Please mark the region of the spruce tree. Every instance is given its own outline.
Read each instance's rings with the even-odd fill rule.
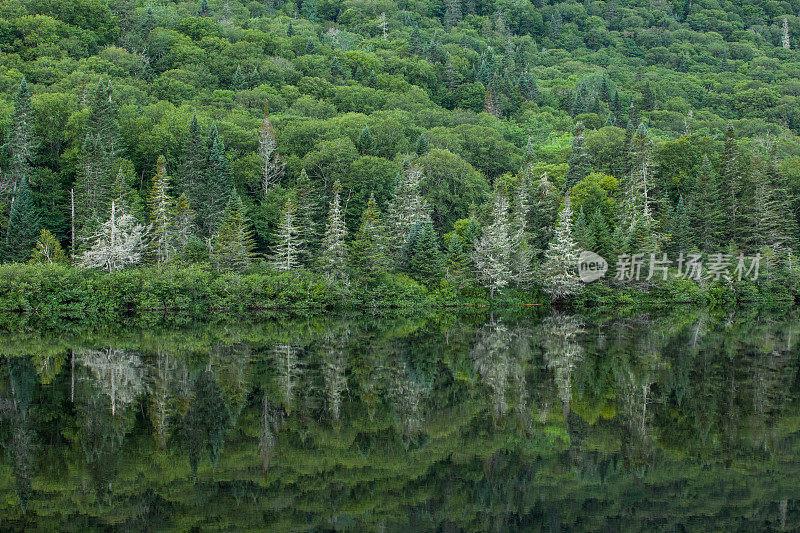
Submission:
[[[565,187],[567,190],[587,176],[591,171],[591,158],[585,147],[584,127],[583,123],[578,122],[575,129],[572,146],[572,153],[569,160],[569,168],[565,180]]]
[[[268,108],[268,104],[265,104],[264,113],[264,117],[261,128],[259,130],[259,143],[258,152],[261,162],[261,170],[262,192],[265,200],[270,192],[279,181],[283,175],[285,166],[285,162],[278,152],[278,143],[269,115]]]
[[[613,117],[613,124],[620,127],[624,122],[624,109],[620,100],[619,91],[615,91],[613,102],[611,104],[611,114]]]
[[[306,169],[302,169],[295,190],[295,199],[294,203],[296,215],[295,216],[300,240],[305,244],[301,247],[299,259],[302,264],[307,265],[311,265],[311,259],[319,243],[319,241],[316,218],[319,207],[317,204],[317,196],[315,192],[314,187],[305,170]]]
[[[295,270],[303,266],[301,260],[305,243],[301,238],[297,218],[296,207],[293,200],[289,199],[285,203],[277,233],[276,234],[276,243],[273,249],[273,253],[270,259],[270,265],[276,270],[280,272]]]
[[[714,170],[707,155],[706,155],[700,170],[697,183],[689,203],[689,217],[692,234],[692,241],[702,250],[709,252],[716,246],[724,242],[724,230],[723,226],[725,217],[724,207],[722,203],[720,185],[718,176]]]
[[[496,192],[491,224],[485,227],[475,246],[472,256],[479,279],[490,291],[490,298],[493,298],[496,291],[508,285],[514,278],[512,262],[512,255],[514,244],[511,226],[509,222],[509,210],[508,203],[503,194]]]
[[[183,149],[183,157],[179,172],[179,178],[175,181],[174,190],[176,195],[186,194],[188,202],[193,209],[202,211],[202,207],[205,203],[207,195],[207,150],[200,131],[196,113],[195,112],[190,123]]]
[[[582,208],[574,218],[573,231],[574,240],[579,247],[584,250],[596,251],[597,247],[597,244],[591,231]]]
[[[429,148],[429,143],[426,135],[423,132],[418,138],[416,145],[415,152],[418,156],[421,156],[428,152]]]
[[[186,194],[181,194],[174,203],[173,213],[172,214],[174,239],[176,248],[181,251],[185,248],[194,234],[196,213],[192,208],[189,200]]]
[[[36,239],[39,233],[39,219],[34,206],[33,195],[26,178],[21,178],[18,185],[14,202],[11,207],[11,211],[2,256],[3,261],[25,261],[31,256],[31,252],[36,243]]]
[[[218,271],[243,271],[252,264],[254,246],[252,234],[249,225],[244,204],[241,198],[234,189],[223,213],[218,231],[211,239],[210,254],[211,262]]]
[[[611,233],[607,220],[600,209],[596,209],[592,215],[589,224],[589,230],[591,234],[595,248],[585,248],[599,254],[608,260],[611,256],[620,253],[612,248]]]
[[[14,110],[7,127],[5,148],[8,155],[8,163],[0,177],[0,191],[3,195],[0,199],[8,210],[1,214],[10,217],[12,213],[12,207],[18,195],[21,182],[30,180],[31,174],[31,163],[34,151],[33,142],[31,103],[31,93],[24,76],[16,95],[14,105]]]
[[[564,198],[564,205],[559,215],[553,239],[545,255],[543,287],[553,301],[561,300],[576,293],[580,287],[580,281],[577,271],[577,265],[579,253],[579,248],[573,237],[573,215],[569,195]]]
[[[368,126],[365,126],[360,133],[357,139],[356,145],[362,155],[372,155],[372,150],[373,152],[375,142],[373,137]]]
[[[151,233],[150,251],[157,265],[161,266],[170,260],[174,253],[173,214],[173,201],[169,194],[170,185],[166,167],[166,159],[160,155],[157,162],[157,170],[153,180],[150,197],[150,211]]]
[[[404,271],[429,284],[437,280],[441,275],[443,267],[443,261],[434,227],[429,216],[427,219],[417,223],[411,227],[407,238],[401,250],[400,257],[400,263]]]
[[[559,203],[559,198],[555,187],[549,180],[545,172],[536,184],[534,191],[533,207],[531,212],[529,228],[534,236],[534,248],[538,250],[545,250],[551,239],[558,211]]]
[[[423,221],[430,216],[428,205],[421,195],[421,184],[423,176],[421,168],[415,164],[407,162],[405,167],[399,176],[399,180],[395,189],[395,195],[388,208],[387,225],[389,240],[389,251],[391,255],[396,256],[412,226]]]
[[[370,198],[367,207],[362,215],[360,226],[351,245],[350,261],[357,278],[369,286],[376,281],[380,275],[388,270],[389,263],[386,248],[386,231],[373,193]]]
[[[340,200],[341,185],[338,179],[333,185],[333,198],[329,207],[327,222],[321,246],[321,253],[319,261],[319,270],[331,280],[337,280],[347,283],[347,271],[348,251],[346,243],[347,231]]]
[[[213,234],[218,230],[225,210],[231,198],[232,187],[229,169],[229,163],[225,155],[225,149],[215,122],[211,128],[209,139],[209,147],[207,161],[207,189],[205,202],[197,207],[204,228],[207,234]]]
[[[673,208],[669,218],[669,229],[671,240],[671,245],[673,253],[679,253],[688,249],[692,244],[692,231],[689,215],[682,196],[681,196]]]

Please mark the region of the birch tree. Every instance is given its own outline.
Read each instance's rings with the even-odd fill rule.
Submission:
[[[121,202],[114,200],[111,204],[111,216],[90,239],[91,248],[83,253],[80,263],[83,268],[101,268],[112,272],[141,262],[149,239],[150,227],[141,224],[130,214],[126,212]]]

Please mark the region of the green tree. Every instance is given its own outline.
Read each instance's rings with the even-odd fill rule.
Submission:
[[[159,267],[169,261],[174,254],[175,243],[174,238],[173,200],[169,194],[170,185],[166,167],[166,159],[160,155],[157,162],[157,171],[153,178],[150,197],[150,218],[152,239],[150,245],[152,255]]]
[[[278,271],[289,271],[298,269],[302,266],[301,259],[306,243],[300,238],[301,231],[298,225],[298,221],[295,203],[292,199],[288,199],[285,204],[276,236],[276,241],[270,261],[271,266]]]
[[[582,122],[577,122],[573,138],[572,151],[569,161],[569,168],[565,180],[565,187],[568,189],[586,177],[591,171],[591,158],[585,146],[584,126]]]
[[[380,211],[372,195],[368,203],[367,208],[362,215],[360,226],[351,245],[350,258],[351,264],[358,280],[368,285],[374,283],[380,275],[388,270],[389,263],[386,248],[386,232]]]
[[[197,207],[201,223],[208,234],[216,232],[220,225],[226,208],[232,196],[232,186],[228,160],[225,154],[225,148],[215,122],[211,128],[209,139],[209,146],[207,160],[207,186],[204,203]]]
[[[28,259],[36,243],[36,238],[39,232],[39,218],[33,203],[33,195],[26,178],[21,178],[18,185],[14,202],[11,207],[11,211],[5,240],[5,244],[2,256],[5,261],[24,261]]]
[[[321,252],[319,262],[319,270],[331,280],[338,280],[346,283],[348,278],[346,269],[348,260],[348,251],[346,242],[347,232],[340,200],[341,184],[337,179],[333,187],[333,198],[329,207],[327,222],[321,246]]]
[[[429,216],[427,219],[416,223],[411,227],[400,253],[400,264],[403,270],[429,284],[436,282],[441,277],[443,266],[443,260],[435,230]]]
[[[550,295],[553,301],[561,300],[575,294],[581,288],[577,270],[579,248],[573,237],[573,213],[568,195],[566,197],[556,225],[553,239],[545,255],[544,272],[544,278],[543,283],[545,291]]]
[[[210,254],[211,263],[220,271],[243,271],[252,264],[254,246],[252,234],[246,214],[244,203],[239,195],[234,191],[224,211],[219,229],[211,239]]]

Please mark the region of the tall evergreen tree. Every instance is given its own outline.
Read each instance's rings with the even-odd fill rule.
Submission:
[[[5,170],[0,176],[0,205],[4,205],[5,209],[0,214],[6,216],[6,221],[10,221],[10,217],[13,212],[13,206],[19,193],[19,189],[23,181],[28,182],[31,176],[31,165],[34,153],[33,140],[33,130],[31,108],[31,93],[24,76],[16,95],[14,105],[14,110],[6,130],[6,137],[5,148],[8,154],[8,164]]]
[[[307,265],[311,265],[311,259],[319,243],[319,239],[317,227],[316,218],[319,207],[317,203],[318,199],[314,187],[305,170],[306,169],[302,169],[295,190],[295,217],[297,222],[299,239],[304,243],[300,250],[300,254],[299,258],[302,264]]]
[[[421,184],[423,176],[422,170],[418,165],[407,162],[401,173],[395,191],[395,195],[388,208],[387,227],[389,234],[389,252],[393,255],[397,254],[410,230],[413,226],[424,221],[430,215],[427,203],[421,194]]]
[[[553,301],[561,300],[576,293],[580,286],[580,280],[577,271],[579,251],[578,245],[575,241],[573,235],[573,214],[569,194],[564,198],[564,205],[561,211],[556,225],[554,237],[545,255],[546,260],[544,264],[544,278],[543,283],[545,291],[550,295]]]
[[[288,199],[285,204],[276,236],[276,241],[270,261],[271,266],[276,270],[280,272],[295,270],[302,266],[301,259],[303,252],[306,243],[300,237],[300,229],[298,225],[297,215],[295,203],[292,199]]]
[[[443,265],[443,260],[438,241],[431,219],[427,216],[427,219],[413,225],[401,250],[400,257],[400,263],[404,271],[419,278],[427,283],[433,283],[441,276]]]
[[[211,239],[210,254],[211,262],[218,271],[243,271],[252,264],[254,246],[252,234],[246,214],[246,210],[242,199],[234,190],[223,213],[218,231],[214,235]]]
[[[373,194],[370,198],[367,207],[363,213],[360,226],[351,245],[350,261],[357,278],[367,284],[373,284],[380,275],[388,270],[389,263],[386,248],[386,232],[381,215]]]
[[[174,238],[173,201],[169,193],[170,185],[164,156],[159,156],[157,163],[157,169],[151,189],[150,202],[150,209],[151,233],[152,239],[150,243],[151,253],[156,262],[159,266],[169,261],[174,254],[175,248]]]
[[[697,183],[690,201],[688,210],[693,244],[697,245],[701,250],[710,251],[716,246],[724,242],[724,207],[722,203],[719,179],[711,164],[707,154],[700,169]]]
[[[213,234],[218,230],[226,207],[231,199],[232,189],[228,160],[225,155],[225,149],[215,122],[211,128],[209,139],[209,146],[207,160],[207,192],[204,204],[197,207],[201,221],[207,234]]]
[[[565,180],[565,188],[568,189],[586,177],[591,171],[591,158],[585,147],[584,126],[581,121],[576,124],[572,146],[572,153],[569,160],[569,168]]]
[[[31,252],[36,243],[36,239],[39,233],[39,218],[36,212],[33,200],[33,195],[26,178],[20,179],[17,189],[15,200],[12,206],[5,241],[5,245],[2,251],[2,259],[6,261],[25,261],[31,256]]]
[[[347,271],[348,251],[346,242],[347,230],[344,219],[344,214],[342,210],[340,197],[341,187],[339,179],[333,185],[333,198],[329,207],[327,222],[321,246],[321,253],[319,261],[319,269],[331,280],[347,281]]]
[[[195,112],[190,123],[183,149],[183,157],[179,172],[179,177],[174,184],[174,193],[178,196],[185,194],[192,209],[201,211],[206,199],[208,177],[207,170],[207,150],[200,131],[196,113]]]
[[[472,256],[479,278],[490,291],[490,298],[493,298],[496,291],[506,286],[513,280],[514,274],[512,267],[512,255],[514,244],[511,226],[509,220],[509,210],[508,203],[503,194],[496,192],[491,224],[485,227],[477,242]]]

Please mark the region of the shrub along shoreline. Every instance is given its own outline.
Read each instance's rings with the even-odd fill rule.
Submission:
[[[280,274],[265,268],[255,268],[242,273],[218,273],[209,268],[196,265],[179,265],[158,269],[154,267],[131,268],[110,273],[58,265],[24,264],[7,264],[0,267],[0,326],[8,326],[15,322],[9,315],[27,313],[35,323],[55,325],[60,321],[86,321],[108,323],[138,316],[151,323],[178,316],[186,320],[204,321],[217,314],[240,316],[269,310],[311,315],[333,310],[364,309],[501,308],[516,306],[550,306],[550,300],[538,285],[526,290],[508,289],[490,299],[488,290],[475,284],[458,287],[446,282],[427,287],[402,274],[385,274],[369,285],[328,283],[321,275],[303,270]],[[574,308],[603,307],[631,307],[665,303],[721,306],[755,302],[777,302],[794,301],[794,286],[787,278],[759,284],[749,281],[730,283],[699,284],[688,280],[674,279],[656,284],[615,286],[597,282],[587,285],[569,301],[556,303]]]

